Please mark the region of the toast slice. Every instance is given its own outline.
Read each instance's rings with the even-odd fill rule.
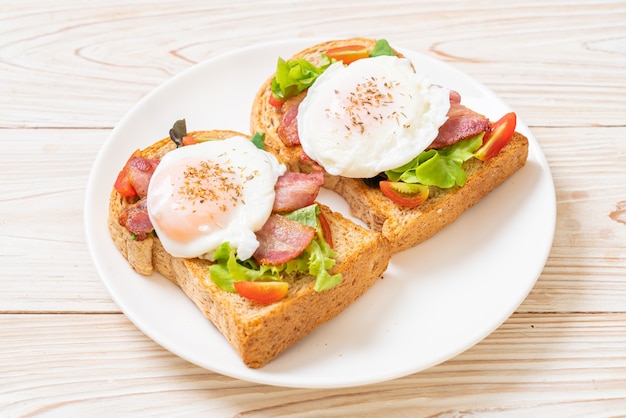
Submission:
[[[515,133],[513,139],[493,158],[485,162],[475,159],[468,160],[463,166],[467,174],[467,182],[461,187],[456,186],[450,189],[441,189],[431,186],[428,199],[419,206],[411,208],[399,206],[384,196],[379,188],[371,188],[360,179],[331,176],[326,176],[325,186],[336,191],[345,198],[353,215],[362,220],[373,230],[381,232],[390,242],[392,254],[415,246],[433,236],[460,217],[465,211],[477,203],[524,165],[527,159],[528,141],[522,134]]]
[[[159,273],[180,287],[183,291],[224,336],[249,368],[260,368],[322,324],[337,316],[367,290],[386,270],[391,255],[388,243],[381,235],[361,227],[343,216],[320,204],[321,209],[329,223],[337,256],[335,265],[329,274],[342,273],[342,282],[329,290],[317,292],[313,289],[315,278],[309,275],[293,275],[285,278],[289,283],[289,291],[284,299],[269,305],[260,304],[220,289],[211,281],[209,271],[210,261],[196,258],[190,259],[176,258],[167,253],[157,237],[150,236],[142,241],[135,241],[131,233],[118,223],[118,216],[125,206],[131,203],[113,188],[110,197],[108,228],[114,243],[133,268],[142,275]],[[159,158],[176,146],[170,139],[166,138],[141,151],[144,157]],[[203,136],[222,138],[240,134],[229,131],[207,131]]]
[[[390,242],[392,254],[414,246],[428,239],[451,223],[526,164],[528,152],[528,139],[517,131],[510,142],[502,149],[498,155],[485,162],[473,158],[464,163],[463,167],[467,174],[467,180],[464,186],[444,190],[433,186],[429,188],[429,198],[419,206],[411,208],[399,206],[383,195],[379,188],[371,188],[360,179],[349,178],[325,174],[325,187],[335,191],[347,201],[352,215],[362,220],[373,230],[381,233]],[[283,109],[270,105],[272,74],[259,89],[252,104],[250,126],[252,132],[261,131],[266,133],[266,150],[272,153],[294,171],[309,172],[319,168],[309,159],[303,157],[301,145],[285,145],[278,135]],[[350,45],[361,45],[371,49],[376,44],[375,40],[363,38],[353,38],[326,42],[312,46],[296,54],[292,58],[304,58],[316,65],[321,64],[321,54],[332,48]],[[300,94],[305,96],[306,90]]]

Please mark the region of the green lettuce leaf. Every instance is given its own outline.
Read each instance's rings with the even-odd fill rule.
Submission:
[[[227,242],[218,247],[214,255],[215,263],[210,266],[210,276],[212,281],[221,289],[230,292],[235,292],[233,281],[275,281],[280,280],[280,271],[272,266],[261,266],[252,259],[241,261],[235,256],[236,250]]]
[[[396,54],[389,44],[387,40],[383,39],[379,39],[372,50],[369,54],[370,57],[383,56],[395,56]]]
[[[289,213],[284,214],[284,216],[292,220],[294,220],[304,225],[316,228],[318,227],[318,215],[320,211],[318,206],[316,204],[312,204],[303,208],[298,209]]]
[[[312,240],[310,245],[305,251],[309,253],[309,273],[317,278],[313,289],[318,292],[330,289],[341,282],[342,278],[341,274],[329,275],[328,270],[334,266],[335,262],[334,258],[337,254],[330,247],[322,237],[321,241],[319,238],[316,240]]]
[[[450,188],[456,185],[464,186],[467,175],[461,166],[464,162],[473,157],[473,153],[482,145],[482,140],[484,133],[465,139],[447,147],[438,150],[432,149],[424,151],[411,161],[403,166],[393,170],[388,170],[385,173],[390,181],[403,181],[407,183],[417,183],[429,186],[436,186],[442,188]]]
[[[236,251],[228,242],[221,244],[214,254],[215,263],[209,267],[211,280],[222,290],[230,292],[236,292],[233,283],[237,281],[281,281],[281,274],[302,273],[307,273],[317,278],[313,290],[318,291],[328,290],[341,282],[341,274],[330,275],[327,271],[335,265],[335,258],[337,254],[324,239],[322,229],[318,219],[319,207],[315,204],[284,215],[291,219],[316,228],[316,233],[313,239],[306,249],[297,257],[277,266],[259,265],[254,259],[240,260],[236,257]]]
[[[327,57],[323,59],[322,65],[318,67],[304,59],[295,59],[285,60],[279,57],[277,65],[275,76],[272,81],[271,89],[274,96],[283,100],[296,95],[311,86],[317,78],[331,64]]]
[[[258,149],[265,150],[265,146],[264,141],[265,137],[265,133],[257,132],[252,136],[251,141]]]
[[[342,278],[340,274],[331,275],[327,272],[335,265],[335,258],[337,254],[324,239],[322,229],[318,218],[319,208],[316,203],[284,215],[303,224],[316,228],[316,235],[309,245],[301,255],[295,259],[287,262],[287,264],[292,262],[298,263],[305,259],[307,266],[299,266],[303,269],[297,271],[308,271],[308,273],[316,277],[314,289],[317,292],[330,289],[340,282]]]

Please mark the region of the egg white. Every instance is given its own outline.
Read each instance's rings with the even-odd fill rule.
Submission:
[[[425,76],[415,73],[408,59],[389,56],[382,56],[358,60],[345,67],[341,62],[333,63],[309,88],[306,96],[300,105],[297,118],[299,139],[305,153],[323,167],[329,174],[357,178],[372,178],[383,171],[397,168],[407,163],[430,145],[437,135],[439,127],[446,121],[449,104],[449,90],[432,84]]]
[[[237,249],[237,256],[243,260],[250,258],[259,245],[254,233],[262,227],[271,214],[275,197],[274,187],[278,177],[287,170],[273,155],[259,149],[246,138],[237,136],[224,140],[216,140],[180,147],[168,153],[162,158],[149,183],[147,203],[149,217],[165,250],[173,256],[188,258],[199,257],[213,260],[213,252],[224,242],[229,242],[232,247]]]

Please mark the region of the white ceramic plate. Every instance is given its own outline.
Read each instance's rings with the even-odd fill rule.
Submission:
[[[453,224],[425,243],[394,256],[383,278],[337,318],[323,325],[263,368],[254,370],[246,367],[223,337],[177,287],[161,276],[144,277],[134,273],[109,238],[106,226],[109,192],[117,174],[131,153],[164,137],[175,120],[186,117],[188,130],[229,129],[248,132],[251,103],[257,89],[274,70],[278,56],[286,57],[320,40],[301,39],[254,46],[223,55],[194,66],[160,86],[140,101],[117,125],[99,153],[90,176],[86,197],[85,216],[87,240],[97,269],[115,302],[137,327],[164,348],[189,361],[215,372],[252,382],[291,387],[324,388],[345,387],[374,383],[415,373],[449,359],[471,347],[488,335],[510,316],[528,294],[542,271],[553,241],[556,211],[553,181],[546,160],[536,140],[525,124],[518,118],[518,129],[531,141],[527,165]],[[432,81],[458,90],[467,105],[495,120],[511,109],[484,86],[445,63],[414,52],[402,50]],[[322,191],[319,199],[347,215],[347,207],[343,200],[331,192]]]

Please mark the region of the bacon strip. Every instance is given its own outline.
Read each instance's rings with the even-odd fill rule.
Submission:
[[[262,264],[277,265],[293,259],[302,253],[310,243],[315,234],[315,229],[277,214],[272,214],[262,228],[256,234],[258,240],[260,244],[253,256],[258,263]]]
[[[450,89],[449,95],[449,99],[451,104],[453,103],[460,104],[461,98],[460,93],[457,92],[457,91]]]
[[[150,180],[154,172],[160,161],[159,159],[151,159],[140,157],[132,157],[128,163],[128,180],[135,190],[140,200],[135,203],[124,208],[118,218],[118,222],[130,232],[134,234],[137,241],[145,240],[154,229],[149,217],[147,209],[147,193]]]
[[[283,104],[280,125],[277,129],[277,134],[284,144],[286,146],[300,145],[300,140],[299,140],[297,119],[298,111],[300,102],[304,99],[304,94],[300,94],[289,99]]]
[[[150,179],[160,161],[159,159],[149,159],[141,157],[132,157],[128,163],[128,173],[129,181],[137,193],[140,199],[146,197]]]
[[[451,101],[449,110],[447,114],[448,118],[444,124],[440,127],[438,135],[428,148],[442,148],[453,144],[459,141],[486,131],[490,128],[490,122],[486,117],[466,107],[455,101]]]
[[[324,176],[322,172],[317,172],[309,174],[294,172],[287,172],[279,177],[275,186],[275,190],[276,194],[273,208],[273,212],[289,212],[309,205],[313,203],[317,197],[321,186],[324,184]]]
[[[152,232],[154,228],[149,218],[147,207],[147,199],[143,198],[137,202],[124,208],[120,213],[117,221],[128,230],[135,235],[137,241],[141,241],[146,239],[148,235]]]

